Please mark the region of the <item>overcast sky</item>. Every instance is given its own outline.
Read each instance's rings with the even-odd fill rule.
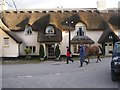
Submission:
[[[61,7],[66,8],[97,8],[97,1],[99,0],[14,0],[17,7],[17,9],[37,9],[44,8],[44,9]],[[118,7],[118,3],[120,0],[106,0],[106,7],[109,8],[116,8]],[[12,0],[6,0],[7,3],[9,3],[8,8],[8,9],[15,8],[13,4]]]

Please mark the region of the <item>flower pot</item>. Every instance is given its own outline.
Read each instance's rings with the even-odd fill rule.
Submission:
[[[45,60],[43,59],[45,58],[40,58],[41,61]]]

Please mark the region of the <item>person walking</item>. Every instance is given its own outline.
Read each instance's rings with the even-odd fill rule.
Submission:
[[[83,44],[81,44],[79,48],[80,52],[80,66],[78,67],[82,67],[84,62],[87,64],[89,63],[86,61],[85,60],[86,55],[85,48]]]
[[[68,46],[65,48],[67,48],[66,57],[67,55],[67,60],[66,64],[69,64],[69,59],[72,63],[73,62],[75,61],[71,59],[71,55],[72,55],[70,50]]]

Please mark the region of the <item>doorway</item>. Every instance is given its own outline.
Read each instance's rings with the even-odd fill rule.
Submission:
[[[54,51],[55,45],[53,44],[47,44],[47,57],[50,58],[55,58]]]

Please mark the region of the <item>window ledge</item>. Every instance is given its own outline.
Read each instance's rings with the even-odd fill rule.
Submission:
[[[4,45],[4,49],[5,48],[9,47],[9,45]]]
[[[27,35],[34,35],[32,34],[24,34]]]
[[[45,36],[55,36],[55,34],[45,34]]]

